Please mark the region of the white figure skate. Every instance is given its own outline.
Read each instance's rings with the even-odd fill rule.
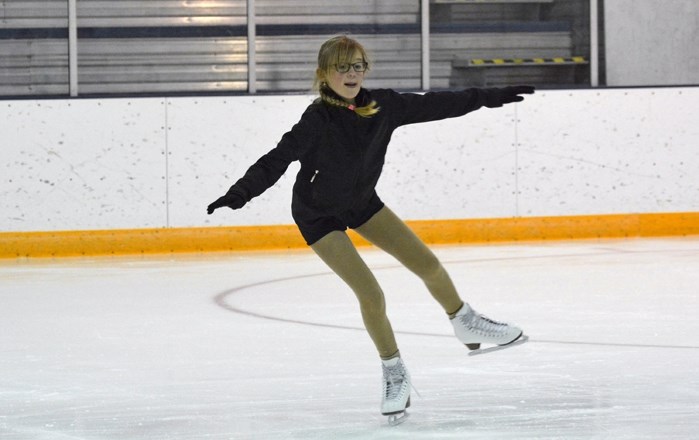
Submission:
[[[386,361],[382,361],[383,377],[383,391],[381,409],[382,414],[388,416],[388,423],[393,426],[403,423],[407,419],[408,415],[406,408],[410,406],[410,390],[411,386],[410,377],[400,357],[397,357]]]
[[[522,344],[528,340],[520,328],[508,324],[495,321],[479,314],[467,304],[464,305],[451,320],[457,338],[472,351],[468,355],[476,355],[499,350]],[[480,350],[481,344],[494,344],[496,346]]]

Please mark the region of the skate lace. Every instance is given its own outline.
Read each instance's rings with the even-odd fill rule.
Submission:
[[[468,328],[486,335],[498,335],[506,332],[508,324],[493,320],[483,315],[478,315],[474,313],[470,313],[460,317],[463,324]]]
[[[383,374],[386,385],[386,400],[396,399],[401,392],[403,382],[405,381],[406,373],[405,369],[400,364],[393,367],[389,367],[383,366]]]

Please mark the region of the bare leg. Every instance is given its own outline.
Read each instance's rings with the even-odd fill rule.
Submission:
[[[359,302],[364,324],[382,359],[389,359],[398,355],[398,348],[392,328],[386,315],[386,311],[384,295],[376,279],[357,251],[345,232],[335,231],[328,234],[311,246],[316,253],[354,292]]]
[[[394,257],[407,268],[421,278],[432,295],[440,304],[448,315],[453,315],[462,307],[463,303],[457,292],[455,287],[448,274],[438,259],[432,252],[406,224],[385,206],[365,223],[356,229],[359,234]]]

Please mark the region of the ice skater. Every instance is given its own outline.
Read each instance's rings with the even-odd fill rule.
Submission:
[[[381,413],[389,416],[389,422],[396,423],[406,416],[405,410],[410,404],[410,376],[402,360],[392,328],[386,314],[384,295],[376,279],[346,234],[347,228],[353,229],[370,242],[387,252],[420,278],[451,320],[457,338],[471,350],[477,350],[481,344],[509,345],[521,339],[522,330],[514,326],[492,320],[478,313],[462,300],[444,267],[430,250],[380,199],[375,189],[382,170],[392,132],[400,126],[461,116],[483,107],[493,108],[523,100],[522,94],[533,94],[534,87],[472,88],[461,91],[430,92],[425,94],[399,93],[389,89],[366,90],[362,85],[370,65],[365,49],[360,43],[346,36],[338,36],[328,40],[320,47],[314,85],[320,97],[309,105],[298,122],[281,139],[277,146],[257,160],[226,194],[209,205],[208,215],[222,207],[238,209],[276,183],[293,161],[301,161],[293,189],[292,216],[307,244],[354,292],[358,300],[364,324],[382,360],[383,378]]]

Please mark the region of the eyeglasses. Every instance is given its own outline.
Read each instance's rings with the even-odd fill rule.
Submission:
[[[345,73],[349,72],[350,68],[357,72],[363,72],[367,70],[368,64],[367,62],[358,62],[354,63],[346,63],[334,64],[335,67],[338,73]]]

